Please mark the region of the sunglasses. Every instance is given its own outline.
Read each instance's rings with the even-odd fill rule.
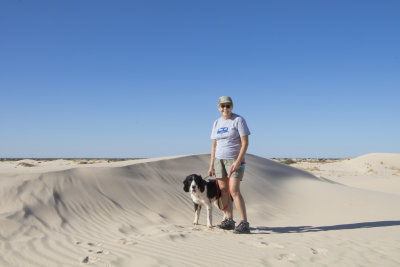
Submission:
[[[231,107],[231,105],[229,104],[225,105],[221,104],[220,106],[222,109],[225,108],[230,109]]]

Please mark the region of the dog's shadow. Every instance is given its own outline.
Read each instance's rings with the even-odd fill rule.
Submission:
[[[385,227],[396,226],[400,226],[400,221],[378,221],[374,222],[366,222],[349,224],[345,224],[326,226],[300,226],[278,227],[266,227],[262,226],[258,227],[252,227],[251,229],[253,234],[276,234],[299,233],[303,233],[316,232],[338,230],[347,230],[367,228]]]

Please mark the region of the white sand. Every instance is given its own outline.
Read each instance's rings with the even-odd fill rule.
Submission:
[[[302,162],[291,165],[291,166],[312,172],[315,175],[319,177],[324,177],[346,185],[371,190],[395,194],[400,194],[400,154],[378,153],[374,153],[361,156],[353,159],[349,159],[331,163]]]
[[[395,188],[400,177],[396,170],[400,168],[399,154],[374,154],[334,164],[326,170],[321,165],[318,178],[307,172],[252,155],[246,155],[247,167],[242,189],[245,198],[252,231],[251,235],[234,235],[231,231],[205,230],[206,215],[204,210],[200,218],[201,226],[193,227],[193,206],[189,196],[183,190],[182,180],[190,173],[206,174],[209,162],[209,155],[197,155],[147,160],[107,163],[101,162],[83,166],[69,161],[47,162],[27,162],[35,166],[25,167],[15,162],[0,162],[0,266],[209,266],[213,265],[226,266],[400,266],[400,195]],[[214,222],[220,221],[222,217],[221,211],[214,210]],[[374,171],[365,170],[365,161],[368,165]],[[382,180],[385,185],[376,190]]]

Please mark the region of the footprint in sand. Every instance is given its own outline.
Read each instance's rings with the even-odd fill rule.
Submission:
[[[173,241],[175,240],[182,239],[186,238],[186,235],[184,234],[169,234],[169,238]]]
[[[196,231],[215,231],[219,230],[226,231],[224,230],[223,230],[217,227],[213,227],[215,226],[208,228],[210,227],[206,227],[200,226],[201,227],[194,226],[196,227],[191,228],[191,230]]]
[[[138,243],[136,242],[131,239],[126,238],[122,238],[118,240],[118,243],[125,245],[134,245]]]
[[[77,240],[76,245],[82,246],[86,246],[86,245],[91,247],[95,246],[99,246],[98,247],[102,246],[102,243],[98,242],[86,242],[78,241]]]
[[[275,249],[282,249],[286,248],[284,246],[277,243],[270,243],[262,241],[263,242],[259,242],[258,245],[257,243],[258,247],[267,247]]]
[[[89,249],[88,252],[90,253],[94,253],[100,255],[101,254],[108,255],[109,253],[109,251],[105,250],[100,250],[96,251]]]
[[[321,248],[310,248],[313,254],[318,255],[326,255],[328,251],[327,249]]]
[[[92,246],[102,246],[102,243],[97,242],[93,243],[94,242],[90,242],[88,243],[87,244],[87,245]]]
[[[91,256],[86,256],[82,261],[82,263],[91,264],[95,263],[99,261],[99,258]]]
[[[107,255],[110,253],[109,251],[101,249],[95,249],[95,247],[101,247],[102,245],[102,243],[98,242],[86,242],[78,241],[77,240],[76,245],[82,246],[84,248],[86,247],[88,253],[94,254],[98,256]],[[102,259],[100,258],[95,256],[89,255],[85,257],[81,262],[87,264],[91,264],[99,262]],[[89,250],[89,247],[93,247],[91,248]]]
[[[108,255],[109,253],[109,251],[105,250],[100,250],[95,253],[97,254],[100,255],[98,254]]]
[[[282,254],[278,255],[277,259],[280,260],[284,260],[291,261],[295,259],[296,255],[293,253],[290,253],[286,254]]]

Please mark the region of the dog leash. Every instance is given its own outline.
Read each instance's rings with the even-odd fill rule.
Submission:
[[[228,208],[227,207],[223,208],[220,207],[220,203],[219,198],[220,200],[219,194],[219,190],[218,179],[215,179],[216,183],[216,198],[218,206],[219,209],[224,211]],[[229,181],[233,170],[233,166],[232,166],[228,180],[228,194],[230,194],[229,187]],[[213,176],[207,176],[203,179],[206,179],[211,177]]]

